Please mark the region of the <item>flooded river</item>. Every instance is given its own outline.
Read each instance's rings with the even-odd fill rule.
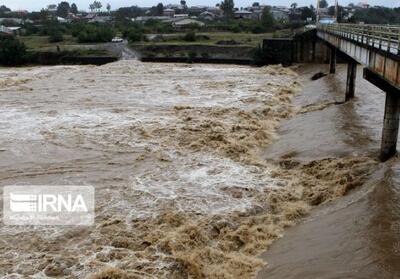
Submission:
[[[345,197],[315,209],[305,221],[285,232],[285,237],[274,244],[262,257],[269,264],[259,273],[257,278],[400,278],[400,163],[397,157],[376,166],[373,173],[365,183]],[[356,98],[347,104],[333,104],[344,100],[346,73],[346,65],[340,65],[338,74],[312,82],[307,80],[315,71],[315,65],[301,67],[300,74],[304,81],[303,93],[297,96],[294,103],[301,107],[318,108],[303,115],[299,115],[283,123],[280,129],[281,139],[265,151],[265,157],[270,158],[279,157],[291,151],[297,160],[307,160],[320,157],[365,156],[376,158],[379,154],[385,97],[384,93],[362,78],[362,70],[359,66],[357,77]],[[320,70],[328,72],[327,66],[321,66]],[[328,104],[320,106],[309,105],[313,103]]]
[[[384,95],[365,82],[361,83],[356,100],[343,105],[338,105],[343,98],[344,68],[339,68],[339,74],[311,82],[308,78],[326,66],[303,66],[291,69],[274,66],[259,68],[225,65],[144,64],[136,61],[122,61],[98,67],[90,66],[70,66],[0,69],[0,185],[93,185],[96,190],[96,217],[94,227],[60,227],[0,226],[0,276],[4,278],[181,278],[248,278],[268,275],[287,279],[283,270],[293,270],[293,278],[321,278],[332,271],[355,272],[352,268],[340,270],[338,263],[354,261],[354,266],[368,273],[379,267],[389,275],[398,274],[396,263],[399,243],[394,230],[399,224],[396,197],[396,160],[383,164],[376,162],[382,120]],[[355,235],[360,242],[359,246],[348,243]],[[293,226],[308,215],[309,221]],[[319,262],[307,268],[311,261]],[[342,260],[330,262],[331,257]]]

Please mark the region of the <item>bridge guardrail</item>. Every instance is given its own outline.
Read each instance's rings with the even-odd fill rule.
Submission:
[[[352,40],[356,41],[363,44],[385,51],[389,52],[396,55],[400,55],[400,26],[375,25],[353,24],[319,24],[316,29],[329,33]]]

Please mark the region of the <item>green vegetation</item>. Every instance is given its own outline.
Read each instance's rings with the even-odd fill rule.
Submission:
[[[61,48],[66,47],[70,45],[78,45],[76,38],[75,38],[70,35],[64,35],[63,37],[63,41],[61,42],[56,42],[58,43],[51,42],[49,36],[39,36],[33,35],[35,36],[26,36],[20,37],[20,39],[24,44],[29,51],[55,51],[58,44]]]
[[[188,42],[192,42],[196,41],[196,36],[195,32],[188,32],[188,34],[187,32],[183,38],[183,40]]]
[[[261,26],[263,27],[264,31],[273,31],[275,27],[275,21],[273,17],[272,13],[269,7],[265,7],[263,10],[261,17]]]
[[[372,7],[368,9],[362,9],[356,10],[355,14],[351,19],[352,22],[363,22],[366,24],[400,24],[400,8],[394,8],[394,9],[382,7]]]
[[[180,33],[175,33],[159,35],[155,36],[150,40],[143,42],[138,42],[132,43],[133,46],[138,45],[189,45],[193,44],[200,45],[235,45],[255,47],[261,43],[263,39],[272,37],[274,33],[261,33],[257,34],[249,33],[216,32],[202,32],[198,33],[195,33],[195,41],[188,41],[183,38],[187,36]],[[281,37],[289,36],[290,32],[283,32],[286,30],[275,32]]]
[[[78,38],[78,42],[81,43],[91,43],[106,42],[110,42],[115,35],[115,31],[113,29],[106,26],[97,25],[91,24],[87,24],[82,26],[84,27],[76,33],[72,34],[74,35]]]
[[[191,63],[197,56],[197,52],[193,51],[189,51],[188,54],[188,59]]]
[[[64,40],[63,35],[61,31],[57,29],[55,29],[51,31],[49,35],[49,42],[52,43],[62,42]]]
[[[13,37],[9,36],[0,36],[0,64],[3,65],[19,65],[25,63],[27,54],[25,45],[17,39]]]
[[[138,42],[142,41],[144,37],[143,33],[139,30],[130,30],[127,35],[126,37],[127,37],[129,42]]]
[[[223,0],[220,5],[220,7],[224,13],[225,18],[228,19],[233,18],[234,2],[233,0]]]

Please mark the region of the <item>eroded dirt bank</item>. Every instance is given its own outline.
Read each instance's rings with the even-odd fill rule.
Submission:
[[[364,182],[377,165],[370,155],[352,155],[304,161],[294,159],[288,155],[265,160],[261,151],[278,138],[276,129],[282,120],[303,112],[290,102],[301,86],[297,73],[280,67],[253,68],[249,67],[205,65],[148,64],[131,61],[121,61],[100,67],[85,66],[0,69],[0,167],[0,185],[29,184],[94,185],[96,189],[96,221],[94,227],[18,227],[0,226],[0,275],[7,278],[56,276],[69,278],[251,278],[264,263],[257,256],[284,232],[285,228],[292,225],[313,207],[341,196]]]

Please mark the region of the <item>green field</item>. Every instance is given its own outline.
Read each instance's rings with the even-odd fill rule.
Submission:
[[[260,34],[244,33],[220,32],[200,32],[196,34],[196,41],[191,42],[183,40],[183,36],[185,36],[185,33],[159,34],[149,35],[150,40],[147,42],[140,43],[146,45],[158,44],[175,44],[179,45],[186,44],[196,44],[215,45],[221,41],[228,41],[233,40],[238,44],[236,45],[256,47],[261,43],[263,39],[272,37],[274,33],[264,33]],[[158,36],[158,39],[154,40],[150,38],[156,36]],[[162,40],[159,39],[162,36]]]
[[[71,45],[77,45],[77,42],[75,38],[71,36],[67,35],[64,36],[64,41],[55,43],[50,43],[49,40],[48,36],[24,36],[20,37],[20,39],[26,46],[28,50],[43,51],[55,50],[57,49],[57,45],[61,47],[67,47]]]
[[[26,46],[28,51],[41,52],[57,52],[57,47],[58,45],[61,51],[72,51],[79,55],[85,56],[88,55],[109,55],[108,51],[104,48],[102,43],[96,44],[79,44],[76,39],[70,35],[64,35],[64,41],[55,43],[50,43],[47,36],[23,36],[19,38]]]

